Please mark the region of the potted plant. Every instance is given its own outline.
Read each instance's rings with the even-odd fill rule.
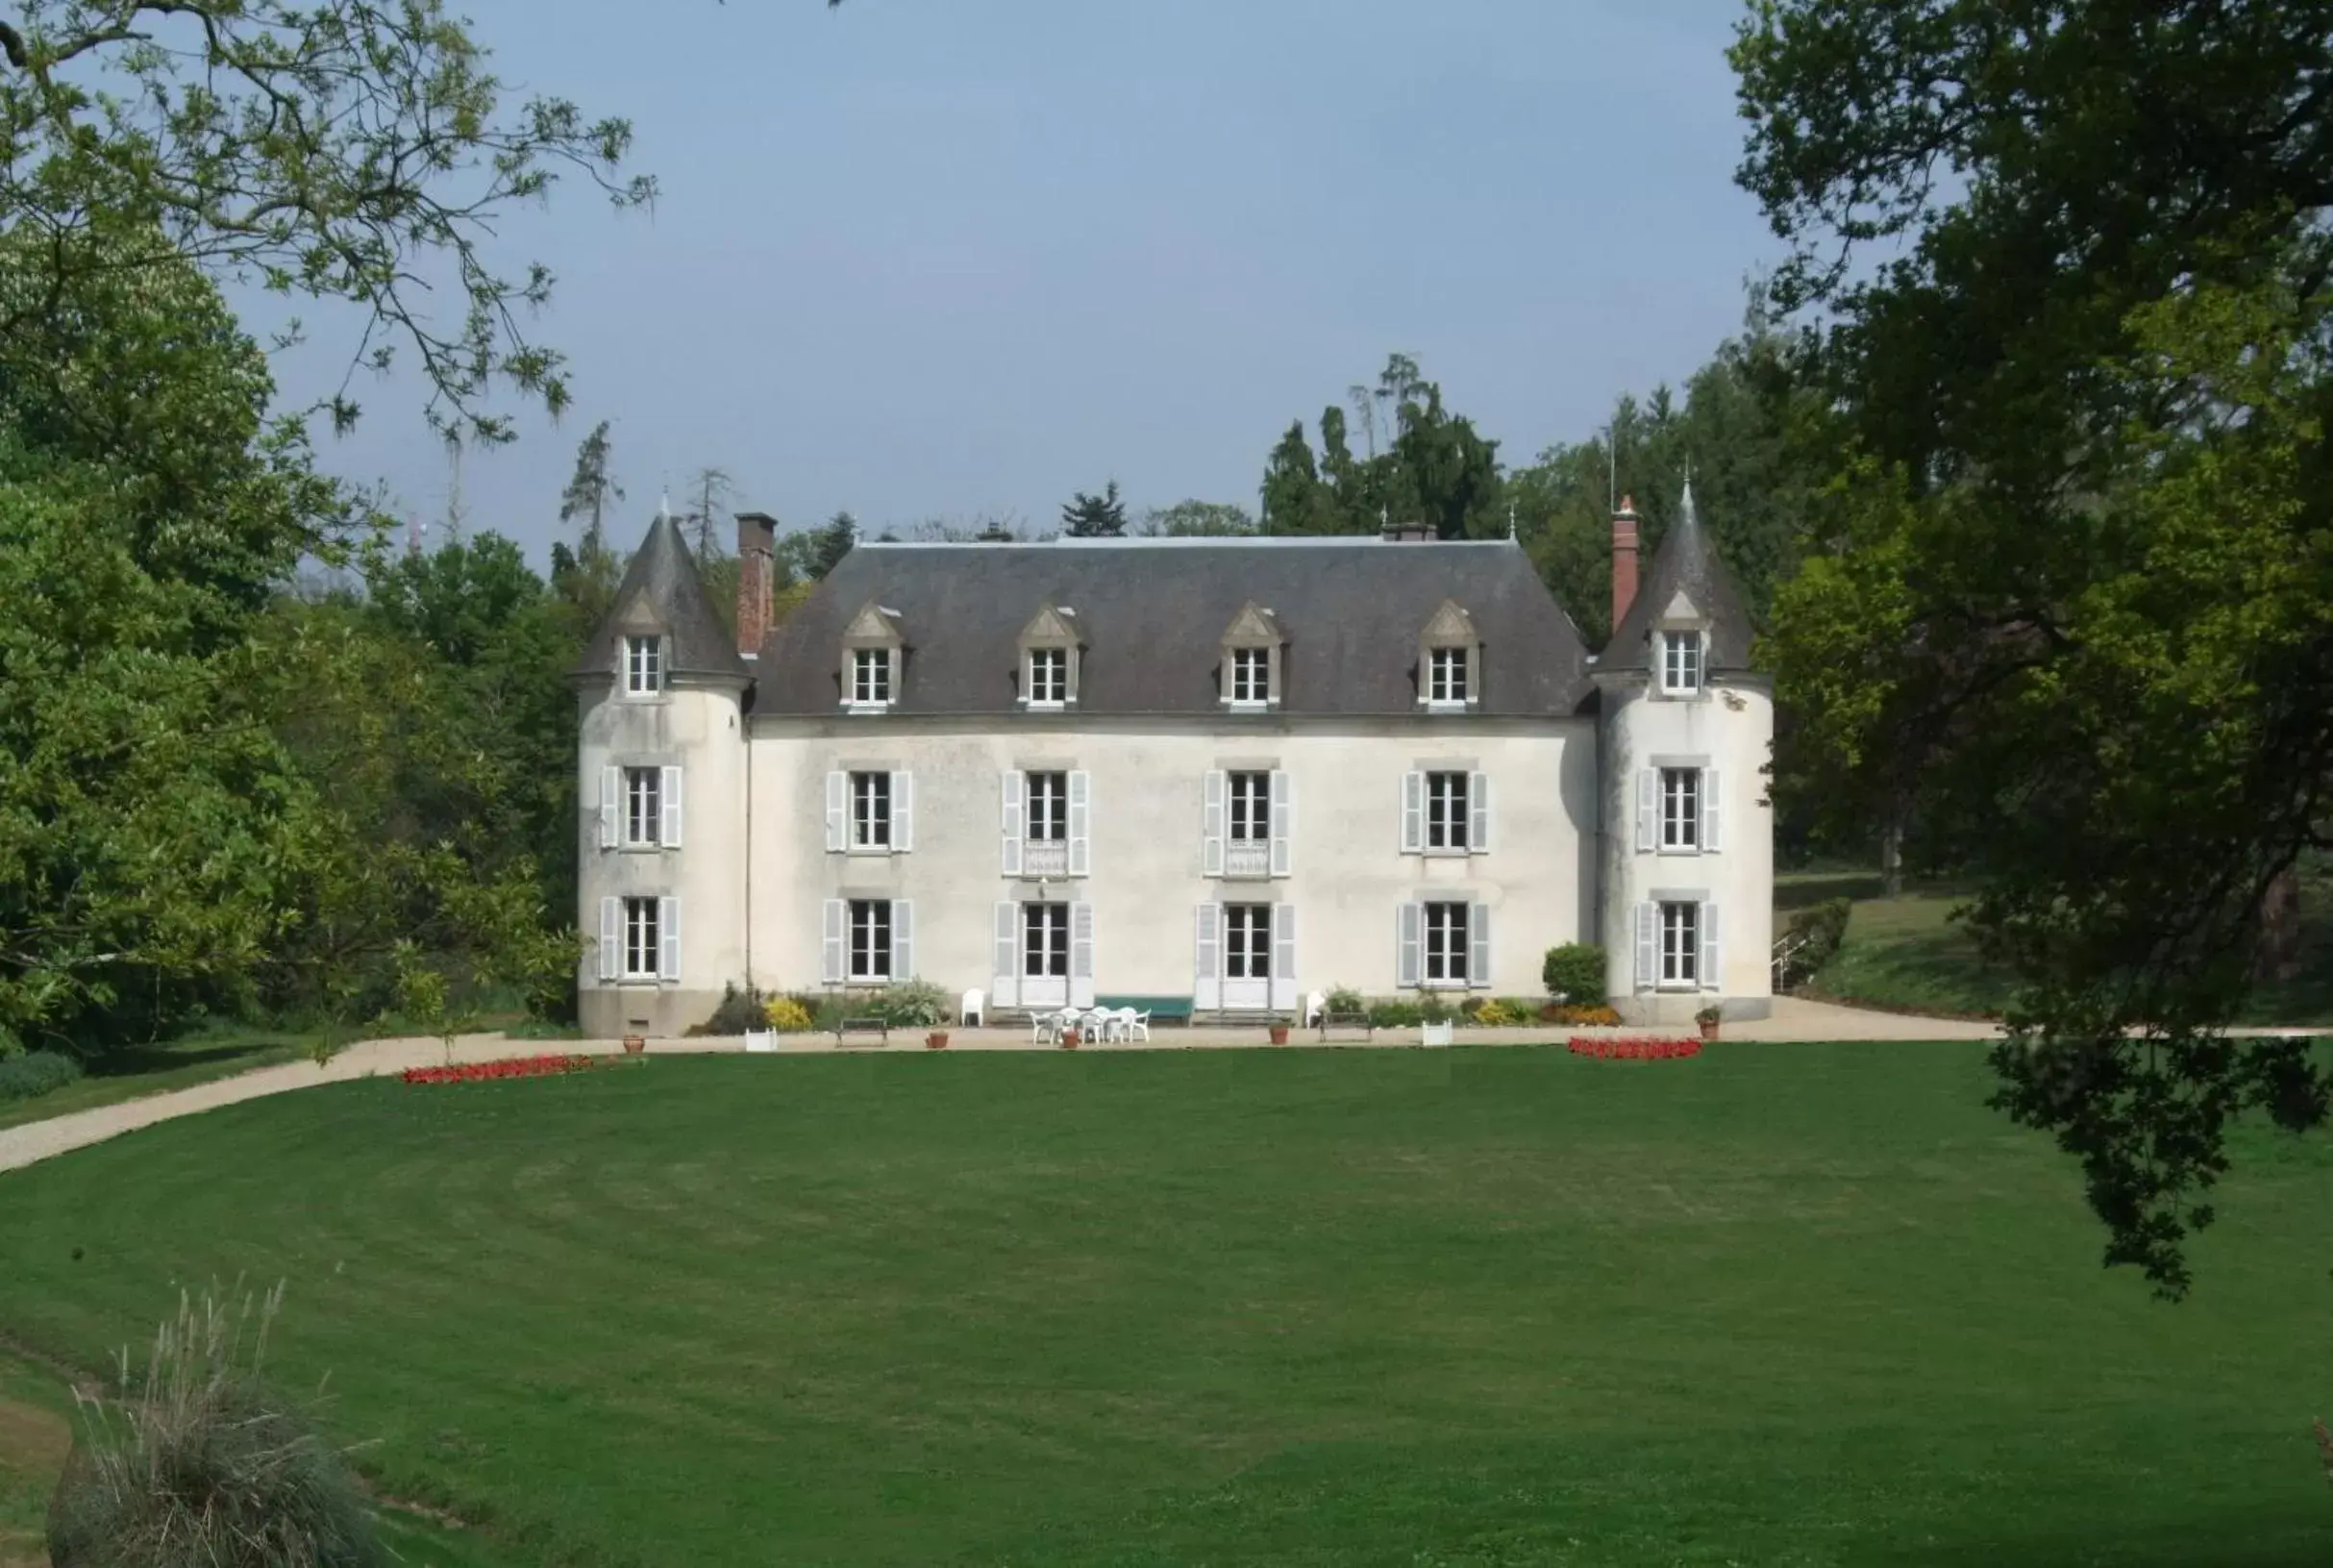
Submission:
[[[1080,1042],[1080,1031],[1074,1026],[1062,1030],[1060,1044],[1060,1049],[1072,1051],[1078,1050]]]
[[[1290,1028],[1288,1019],[1282,1017],[1274,1017],[1268,1025],[1268,1036],[1271,1044],[1277,1046],[1288,1044]]]
[[[1705,1041],[1718,1039],[1723,1008],[1714,1004],[1700,1008],[1695,1015],[1700,1028],[1700,1037]]]
[[[641,1055],[645,1049],[645,1036],[638,1034],[628,1033],[623,1038],[623,1047],[626,1055]]]
[[[926,1042],[928,1050],[941,1050],[947,1047],[950,1033],[944,1029],[935,1029],[928,1033]]]

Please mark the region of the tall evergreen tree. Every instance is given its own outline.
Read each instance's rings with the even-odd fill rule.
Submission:
[[[1071,502],[1063,507],[1061,513],[1065,534],[1075,537],[1119,536],[1126,533],[1127,516],[1118,483],[1112,479],[1100,496],[1078,491]]]
[[[608,504],[625,498],[625,491],[613,477],[610,467],[609,421],[602,420],[579,444],[574,472],[563,493],[558,515],[562,523],[583,518],[581,557],[585,561],[608,553],[605,521]]]

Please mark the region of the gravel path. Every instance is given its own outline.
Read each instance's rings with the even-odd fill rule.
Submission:
[[[447,1051],[442,1039],[425,1037],[372,1040],[354,1045],[322,1068],[308,1060],[273,1066],[186,1088],[0,1130],[0,1172],[12,1170],[158,1123],[268,1095],[444,1062]],[[1937,1040],[1992,1038],[1998,1032],[1993,1025],[1863,1010],[1792,998],[1778,998],[1772,1019],[1725,1026],[1725,1041]],[[620,1040],[530,1042],[485,1033],[460,1037],[455,1043],[454,1059],[468,1062],[547,1052],[620,1054]],[[1095,1047],[1113,1050],[1255,1047],[1263,1043],[1258,1030],[1160,1028],[1150,1045]],[[952,1030],[950,1050],[1029,1050],[1033,1048],[1026,1030]],[[743,1042],[734,1036],[649,1041],[651,1055],[740,1051]],[[1499,1032],[1501,1041],[1559,1042],[1576,1033],[1641,1034],[1649,1031],[1586,1031],[1537,1028]],[[837,1049],[828,1036],[782,1036],[787,1054],[827,1054]],[[920,1051],[919,1032],[895,1032],[889,1045],[853,1042],[848,1051]],[[1377,1046],[1414,1045],[1414,1031],[1379,1035]],[[1305,1044],[1306,1033],[1296,1031],[1292,1038]]]

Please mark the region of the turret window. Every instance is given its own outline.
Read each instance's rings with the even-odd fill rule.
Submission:
[[[1701,633],[1688,630],[1664,632],[1661,635],[1662,659],[1662,689],[1666,694],[1682,695],[1697,693],[1702,685],[1703,662]]]
[[[626,795],[626,821],[625,843],[637,846],[659,844],[662,835],[663,805],[660,786],[662,770],[656,767],[633,767],[625,770]]]
[[[1670,768],[1660,769],[1661,809],[1660,847],[1666,851],[1695,851],[1700,847],[1701,834],[1700,789],[1701,772],[1699,768]]]
[[[635,635],[625,637],[626,692],[629,696],[658,695],[663,688],[662,640],[659,636]]]

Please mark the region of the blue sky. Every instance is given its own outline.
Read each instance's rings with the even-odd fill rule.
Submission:
[[[1738,8],[1725,0],[858,0],[830,13],[821,0],[471,0],[477,26],[513,87],[559,93],[635,122],[638,161],[664,187],[654,213],[615,214],[580,184],[507,227],[504,260],[547,259],[560,283],[538,332],[570,354],[576,407],[560,424],[526,417],[518,443],[465,461],[468,519],[547,554],[575,444],[598,418],[611,419],[627,542],[654,510],[659,485],[718,462],[754,505],[799,528],[847,507],[871,528],[1001,514],[1049,524],[1070,492],[1118,478],[1135,509],[1193,497],[1253,505],[1265,456],[1280,432],[1407,351],[1516,462],[1595,428],[1619,393],[1683,379],[1741,319],[1745,278],[1777,255],[1752,202],[1730,183],[1742,138],[1724,53]],[[328,467],[389,489],[423,517],[444,510],[448,469],[410,383],[360,381],[360,431],[325,446]],[[355,323],[310,308],[311,346],[279,367],[287,396],[331,389]]]

